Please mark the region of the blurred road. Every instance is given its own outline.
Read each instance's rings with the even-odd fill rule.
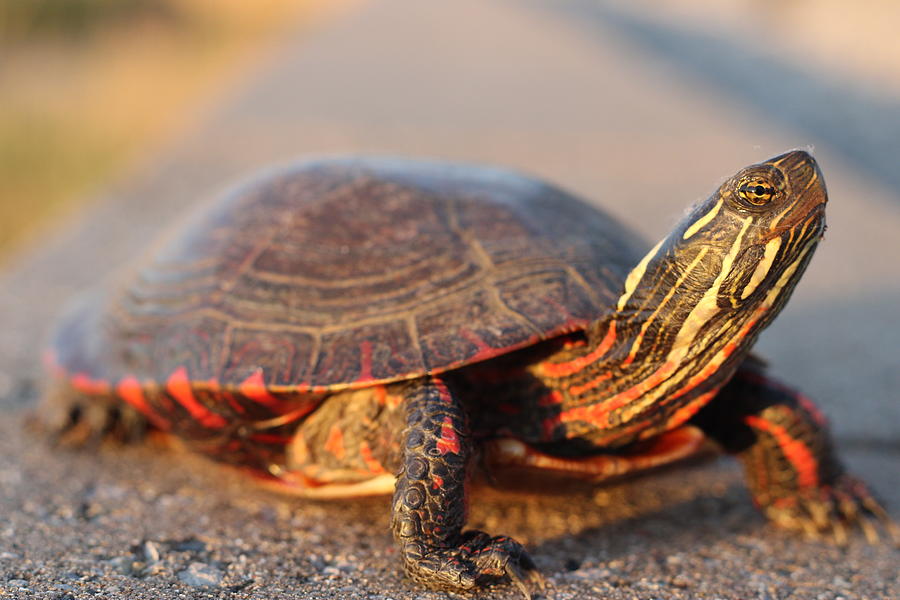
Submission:
[[[806,114],[838,115],[847,102],[841,94],[816,95],[815,86],[779,86],[775,97],[736,93],[721,46],[706,46],[717,59],[702,63],[702,40],[647,14],[579,0],[424,3],[409,0],[362,1],[314,32],[290,40],[156,161],[115,186],[89,210],[52,231],[0,276],[0,401],[8,417],[0,421],[0,597],[135,598],[444,598],[445,594],[421,592],[401,579],[387,532],[388,508],[385,499],[331,503],[296,502],[244,486],[242,481],[197,459],[149,447],[104,449],[98,453],[54,453],[21,431],[21,413],[35,395],[40,341],[65,299],[124,265],[187,208],[258,167],[308,154],[372,153],[437,157],[510,166],[546,177],[608,208],[651,239],[661,237],[689,203],[711,192],[721,180],[743,166],[794,147],[814,146],[830,189],[829,232],[793,300],[759,345],[775,371],[817,399],[830,416],[847,460],[900,516],[900,357],[900,201],[883,155],[900,147],[869,146],[867,167],[865,134],[840,135],[854,124]],[[754,511],[731,461],[721,462],[591,493],[539,498],[483,492],[473,500],[472,525],[517,536],[529,545],[556,598],[900,598],[899,552],[855,539],[845,551],[776,533]],[[770,73],[803,73],[803,67],[771,51],[763,61],[730,39],[747,82],[761,81]],[[897,104],[889,99],[864,112],[871,124]],[[831,89],[852,90],[852,82],[804,76]],[[516,597],[510,588],[498,588],[496,597]]]

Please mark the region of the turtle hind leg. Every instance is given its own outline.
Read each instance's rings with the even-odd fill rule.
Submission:
[[[432,377],[410,383],[405,390],[406,425],[401,442],[400,468],[392,502],[392,532],[401,554],[406,572],[411,578],[429,587],[457,591],[474,591],[493,580],[508,579],[516,585],[526,598],[531,598],[529,589],[532,585],[543,586],[543,581],[526,551],[517,541],[504,536],[492,536],[480,531],[465,531],[467,473],[471,451],[468,427],[462,406],[439,378]]]
[[[836,455],[825,418],[807,397],[770,378],[758,369],[744,368],[722,389],[712,402],[696,415],[694,422],[728,451],[737,455],[743,464],[751,494],[756,504],[772,522],[781,527],[798,531],[811,538],[829,538],[840,545],[846,542],[849,528],[860,528],[870,542],[877,542],[884,532],[896,544],[900,543],[900,531],[864,483],[847,473]]]
[[[29,423],[36,429],[48,436],[54,443],[65,446],[76,447],[95,445],[107,439],[122,443],[130,443],[142,440],[145,436],[148,428],[147,419],[135,409],[110,395],[97,395],[84,393],[65,383],[59,382],[52,385],[45,393],[38,409],[29,419]]]

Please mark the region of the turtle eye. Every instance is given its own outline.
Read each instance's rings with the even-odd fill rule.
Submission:
[[[754,206],[763,206],[772,200],[775,196],[777,192],[776,188],[769,182],[765,179],[759,177],[755,177],[740,182],[738,189],[738,196],[747,203]]]

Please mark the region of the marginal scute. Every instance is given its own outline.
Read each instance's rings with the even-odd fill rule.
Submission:
[[[184,368],[191,379],[217,379],[222,367],[226,325],[221,319],[198,315],[189,315],[164,325],[157,325],[149,350],[150,362],[145,368],[150,371],[150,376],[157,381],[162,381],[178,369]],[[129,336],[112,340],[112,349],[116,351],[116,342],[129,343],[131,356],[139,355],[144,351],[140,348],[145,343],[147,332],[141,329],[129,331]]]
[[[241,327],[231,331],[229,337],[229,346],[224,351],[225,360],[222,370],[222,380],[230,382],[244,381],[262,370],[262,365],[266,366],[263,376],[265,382],[270,385],[277,386],[295,385],[299,382],[308,381],[311,375],[310,368],[315,341],[311,334],[287,330],[263,330]]]
[[[64,369],[115,382],[127,376],[158,383],[182,365],[193,381],[213,381],[232,390],[260,369],[265,384],[280,389],[332,389],[414,377],[486,359],[583,326],[608,311],[626,273],[643,254],[644,244],[609,216],[558,189],[510,171],[401,160],[355,159],[300,163],[243,185],[195,216],[188,225],[115,292],[92,307],[90,326],[78,316],[63,324],[55,345]]]
[[[323,335],[321,345],[322,349],[313,371],[313,382],[333,380],[352,382],[362,379],[368,381],[385,379],[398,372],[421,372],[424,368],[419,354],[411,337],[408,325],[405,321],[395,320],[339,330]]]

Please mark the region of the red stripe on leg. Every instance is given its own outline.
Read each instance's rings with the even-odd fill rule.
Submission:
[[[451,419],[448,415],[443,421],[440,433],[441,437],[437,442],[436,446],[441,455],[445,455],[449,452],[457,455],[460,451],[459,440]]]
[[[751,415],[744,418],[744,422],[755,429],[766,433],[772,436],[787,459],[796,470],[799,487],[817,487],[819,483],[818,472],[818,462],[811,450],[805,443],[792,437],[786,428],[760,417]]]

